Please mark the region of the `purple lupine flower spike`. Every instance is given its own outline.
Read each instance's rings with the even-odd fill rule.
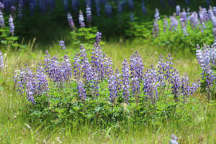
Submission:
[[[4,59],[3,54],[0,50],[0,70],[3,70],[4,68]]]
[[[177,31],[178,24],[178,20],[176,19],[176,15],[175,14],[172,16],[170,16],[170,20],[171,24],[170,25],[170,29],[168,30],[173,31]]]
[[[180,5],[177,5],[176,8],[176,15],[179,16],[181,11],[181,9]]]
[[[60,42],[59,40],[59,45],[61,48],[61,49],[65,50],[66,48],[65,43],[62,39]]]
[[[0,27],[4,27],[5,26],[4,17],[2,11],[0,9]]]
[[[9,20],[10,32],[13,37],[14,36],[14,32],[15,28],[12,15],[9,16]]]
[[[72,15],[70,14],[72,13],[68,13],[67,16],[68,23],[71,29],[74,30],[75,30],[75,26]]]
[[[166,32],[169,26],[166,15],[163,20],[163,31]]]
[[[18,17],[21,18],[23,17],[23,10],[24,4],[23,0],[19,0],[18,5]]]
[[[153,29],[153,36],[156,37],[159,35],[159,27],[158,20],[156,19],[154,20]]]
[[[80,9],[79,16],[79,23],[81,28],[85,27],[85,23],[83,14],[81,10]]]
[[[0,11],[4,9],[5,8],[3,3],[1,1],[0,3]]]
[[[113,104],[117,96],[118,90],[117,89],[118,87],[116,77],[115,75],[111,75],[111,76],[108,81],[109,85],[108,87],[109,87],[110,96],[110,100]]]
[[[155,16],[154,14],[155,20],[159,20],[160,18],[160,14],[158,8],[156,8],[155,11]]]
[[[92,16],[91,7],[88,5],[87,4],[86,11],[86,15],[88,24],[91,25],[92,20]]]
[[[83,82],[81,81],[82,80],[78,81],[77,90],[78,88],[78,94],[81,100],[85,100],[86,98],[86,93]]]
[[[105,5],[105,11],[107,16],[111,16],[112,14],[112,6],[107,2]]]
[[[130,78],[129,65],[126,59],[125,59],[122,64],[123,65],[122,70],[122,81],[123,85],[122,83],[123,89],[123,96],[126,103],[128,103],[129,98],[130,94],[130,90],[129,92],[130,87],[130,83],[129,78]]]

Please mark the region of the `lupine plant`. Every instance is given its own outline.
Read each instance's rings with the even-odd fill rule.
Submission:
[[[0,50],[0,70],[3,70],[4,68],[4,59],[3,54]]]
[[[62,61],[60,58],[52,57],[47,53],[44,59],[44,61],[35,68],[31,68],[27,67],[16,71],[14,78],[17,91],[26,97],[31,107],[31,111],[39,111],[48,110],[49,115],[53,115],[55,120],[66,119],[70,118],[72,120],[78,119],[94,121],[103,120],[107,122],[117,122],[127,118],[126,114],[135,118],[138,111],[140,120],[147,115],[145,108],[149,107],[151,109],[151,105],[155,108],[162,98],[175,104],[181,103],[182,101],[187,102],[187,98],[195,93],[199,87],[199,84],[195,83],[191,83],[187,76],[182,77],[179,73],[173,66],[171,55],[167,59],[160,58],[156,66],[152,65],[151,68],[145,68],[141,57],[137,51],[130,58],[130,60],[124,59],[121,70],[115,69],[113,67],[112,60],[103,53],[100,43],[102,34],[99,31],[96,35],[96,40],[93,48],[90,53],[86,50],[84,46],[80,46],[80,52],[72,58],[65,56]],[[37,113],[31,113],[35,116],[42,117]],[[47,114],[45,112],[43,116]],[[143,115],[140,113],[146,113]]]

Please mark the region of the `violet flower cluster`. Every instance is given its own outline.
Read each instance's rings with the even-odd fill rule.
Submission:
[[[172,58],[169,55],[165,60],[161,57],[157,65],[145,70],[142,59],[138,52],[131,55],[130,60],[124,59],[121,69],[113,69],[112,60],[104,54],[100,45],[101,33],[97,32],[96,41],[92,53],[88,53],[86,49],[82,46],[80,48],[80,52],[73,58],[66,56],[61,60],[55,57],[51,57],[47,52],[43,64],[39,65],[35,71],[29,68],[26,68],[17,72],[15,76],[15,82],[18,91],[27,96],[28,100],[35,104],[35,97],[36,97],[47,92],[49,83],[56,84],[57,87],[64,88],[68,84],[76,82],[77,86],[77,94],[81,101],[85,101],[89,96],[96,98],[100,96],[100,90],[105,89],[109,90],[109,93],[105,94],[114,105],[120,97],[126,104],[134,101],[138,104],[141,98],[150,101],[154,104],[161,96],[166,95],[164,92],[171,92],[175,101],[179,101],[182,96],[185,98],[191,95],[199,88],[199,84],[190,82],[187,76],[181,76],[177,70],[173,68]],[[207,56],[202,55],[200,58],[200,63],[203,63],[203,66],[208,65],[213,59],[207,60]],[[214,59],[216,58],[216,57],[211,54]],[[103,87],[101,87],[101,83],[103,83]],[[204,58],[205,62],[202,62]]]
[[[190,12],[190,8],[189,10],[188,8],[186,12],[185,9],[181,9],[180,5],[177,5],[176,8],[176,13],[169,17],[170,21],[168,24],[168,21],[166,17],[164,18],[163,23],[163,31],[166,32],[167,32],[167,28],[168,29],[173,32],[178,31],[179,23],[180,25],[181,31],[183,31],[183,34],[187,36],[189,35],[187,31],[187,27],[190,26],[193,30],[198,29],[203,33],[206,28],[206,23],[210,21],[212,23],[213,27],[212,31],[214,36],[215,42],[214,42],[216,45],[216,7],[210,7],[208,10],[205,8],[200,7],[198,12]],[[158,21],[160,18],[158,9],[156,9],[154,17],[153,30],[153,34],[156,38],[159,34],[159,28]],[[176,16],[179,16],[179,21],[178,19]],[[180,24],[179,22],[180,20]]]

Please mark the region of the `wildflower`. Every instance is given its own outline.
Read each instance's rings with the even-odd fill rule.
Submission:
[[[73,31],[75,28],[75,26],[72,15],[70,14],[72,13],[68,13],[67,15],[67,19],[70,27]]]
[[[180,11],[181,11],[180,5],[177,5],[176,8],[176,15],[179,16],[180,15]]]
[[[0,27],[4,27],[5,26],[4,17],[2,11],[0,9]]]
[[[0,70],[3,70],[4,68],[4,58],[2,52],[0,50]]]
[[[112,6],[108,3],[106,3],[105,6],[105,11],[107,15],[107,16],[111,16],[112,14]]]
[[[171,24],[170,25],[170,29],[168,30],[173,31],[177,31],[178,24],[178,20],[176,19],[176,15],[175,14],[172,16],[170,16],[170,20]]]
[[[62,39],[60,42],[59,40],[59,45],[61,48],[61,49],[65,50],[66,48],[65,43]]]
[[[13,18],[11,14],[9,17],[9,20],[10,32],[12,36],[14,35],[15,25],[14,27]]]
[[[77,82],[78,84],[77,83],[78,94],[81,100],[85,100],[86,98],[86,93],[83,82],[81,80]]]
[[[80,9],[79,16],[79,23],[81,28],[85,27],[84,17],[82,11]]]
[[[130,94],[130,90],[129,92],[130,87],[130,83],[129,79],[130,75],[129,69],[129,65],[126,59],[125,59],[122,64],[122,79],[123,85],[122,83],[123,87],[123,96],[126,103],[128,103],[129,98]]]
[[[90,26],[91,24],[92,20],[92,16],[91,7],[90,9],[89,5],[87,5],[86,10],[87,21]]]

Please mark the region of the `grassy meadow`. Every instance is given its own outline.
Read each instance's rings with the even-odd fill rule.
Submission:
[[[178,140],[180,144],[213,144],[216,140],[216,122],[215,124],[216,116],[216,102],[207,102],[205,96],[199,93],[193,95],[190,102],[191,106],[185,113],[192,115],[192,119],[189,120],[190,122],[186,124],[184,122],[168,120],[165,122],[158,123],[155,127],[142,125],[144,126],[128,125],[124,127],[117,124],[106,128],[99,128],[94,125],[80,125],[55,127],[54,129],[50,130],[46,128],[46,122],[36,126],[28,121],[26,118],[26,106],[28,102],[25,97],[21,96],[16,92],[13,77],[15,71],[27,64],[28,66],[32,67],[44,57],[45,53],[46,52],[31,48],[34,46],[28,45],[28,50],[21,50],[16,52],[6,51],[5,53],[5,60],[6,68],[0,72],[0,144],[29,144],[33,143],[44,144],[74,143],[87,144],[107,144],[111,143],[128,144],[152,144],[150,143],[161,144],[168,143],[170,139],[170,135],[173,133],[178,136]],[[103,44],[102,48],[105,53],[112,58],[115,67],[121,67],[121,64],[124,58],[129,58],[133,52],[138,51],[142,57],[144,65],[147,67],[157,62],[160,55],[167,56],[169,52],[165,47],[156,47],[145,43],[140,40],[134,40],[136,41],[108,42]],[[187,74],[191,80],[195,80],[200,78],[200,68],[194,54],[185,51],[183,52],[172,52],[174,67],[178,69],[182,75]],[[79,50],[79,48],[68,45],[66,50],[61,50],[57,44],[55,44],[49,48],[50,54],[54,56],[73,55]]]

